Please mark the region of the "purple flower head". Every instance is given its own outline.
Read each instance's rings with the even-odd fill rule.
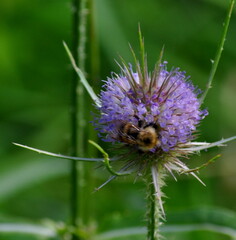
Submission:
[[[141,65],[131,47],[135,62],[135,70],[122,59],[121,74],[117,74],[113,73],[111,78],[107,79],[98,98],[94,98],[99,114],[95,121],[96,128],[99,132],[99,136],[102,136],[104,141],[118,143],[125,148],[119,148],[119,152],[112,160],[126,160],[123,166],[118,172],[114,172],[109,164],[109,155],[99,148],[104,155],[106,163],[106,168],[113,174],[107,181],[98,188],[99,189],[116,177],[134,172],[138,173],[138,177],[144,175],[147,180],[151,176],[155,191],[155,195],[161,212],[163,217],[165,216],[163,205],[161,188],[164,183],[163,179],[167,171],[176,179],[173,172],[190,174],[204,184],[198,177],[195,172],[207,165],[219,156],[214,157],[206,164],[194,169],[190,169],[181,159],[181,157],[186,157],[190,154],[216,146],[220,146],[224,143],[236,139],[236,137],[221,140],[214,143],[198,142],[192,141],[196,135],[196,129],[200,122],[208,113],[206,109],[202,110],[200,108],[207,91],[202,94],[200,90],[191,83],[189,76],[178,68],[167,69],[167,62],[161,63],[163,51],[161,52],[159,60],[152,72],[148,71],[146,55],[144,49],[144,43],[140,32]],[[200,98],[197,97],[201,94]]]
[[[98,108],[101,115],[96,125],[98,126],[100,132],[104,134],[106,141],[123,143],[125,145],[140,152],[148,152],[159,155],[176,149],[180,146],[192,140],[197,126],[207,113],[205,110],[200,110],[200,103],[197,97],[199,90],[193,86],[188,77],[181,71],[177,68],[170,71],[167,70],[167,61],[157,67],[150,75],[145,67],[143,71],[138,64],[136,73],[126,65],[122,68],[122,74],[118,75],[113,74],[113,76],[105,81],[104,89],[100,95],[100,100],[101,104]]]

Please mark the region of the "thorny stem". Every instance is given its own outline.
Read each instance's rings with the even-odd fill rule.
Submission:
[[[78,155],[77,148],[78,141],[77,136],[77,109],[78,103],[77,98],[77,94],[76,90],[78,86],[78,78],[75,72],[73,70],[72,74],[71,93],[71,152],[72,156],[76,156]],[[77,227],[77,221],[76,223],[77,217],[78,208],[77,205],[78,196],[77,187],[77,162],[73,161],[71,161],[71,174],[70,172],[71,177],[71,181],[70,202],[70,213],[71,217],[70,222],[72,226]],[[72,51],[76,62],[78,62],[78,32],[79,18],[78,14],[79,8],[79,0],[72,0]],[[79,239],[75,236],[73,236],[73,240]]]
[[[87,4],[87,0],[80,0],[79,19],[79,30],[78,35],[79,33],[78,52],[78,60],[77,64],[79,69],[85,74],[86,47],[87,23],[87,17],[88,13]],[[88,205],[89,203],[86,198],[87,196],[86,191],[87,191],[86,187],[87,182],[84,163],[79,162],[77,167],[78,175],[77,181],[78,183],[78,194],[79,198],[78,207],[78,222],[80,229],[84,227],[87,223],[87,215],[90,213],[85,213],[88,209]],[[80,80],[76,90],[77,91],[78,101],[78,127],[77,125],[78,133],[78,152],[79,156],[84,157],[85,153],[85,143],[86,139],[85,132],[86,125],[85,116],[85,97],[83,85]]]
[[[147,240],[158,240],[161,238],[159,230],[161,223],[161,219],[162,217],[160,209],[160,203],[156,195],[157,193],[156,191],[152,174],[149,174],[146,179],[147,191],[147,230],[148,228],[147,236]],[[160,179],[160,177],[157,178]]]
[[[78,77],[75,71],[72,72],[71,97],[71,152],[72,156],[84,156],[83,149],[84,138],[83,129],[84,116],[83,103],[83,93],[81,85],[78,80]],[[74,57],[75,61],[83,72],[85,64],[85,36],[86,32],[85,30],[86,26],[85,25],[86,19],[84,11],[85,5],[86,0],[72,0],[72,53]],[[77,183],[83,182],[83,168],[82,163],[78,163],[75,161],[71,161],[71,186],[70,203],[71,207],[70,211],[71,217],[71,225],[77,228],[78,226],[78,217],[79,215],[80,225],[82,221],[81,206],[78,211],[78,187]],[[75,240],[79,239],[79,236],[73,235],[72,239]],[[81,189],[79,194],[80,203],[81,201]]]
[[[147,186],[148,190],[147,189],[148,195],[148,200],[147,198],[148,204],[148,210],[149,210],[147,214],[148,220],[147,218],[148,224],[148,235],[147,240],[154,240],[155,238],[155,230],[156,226],[155,221],[155,207],[156,203],[155,199],[154,194],[155,193],[153,184],[149,182],[147,182]]]

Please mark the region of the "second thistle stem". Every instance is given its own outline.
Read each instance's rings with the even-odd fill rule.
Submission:
[[[71,152],[72,156],[79,156],[83,157],[84,153],[84,125],[83,127],[84,119],[84,101],[83,103],[84,96],[81,83],[78,80],[77,72],[73,71],[72,79],[71,94]],[[85,59],[86,21],[85,6],[86,0],[72,0],[72,54],[73,54],[75,63],[79,66],[82,71],[84,71],[85,63]],[[83,193],[82,192],[83,186],[80,185],[84,183],[84,172],[82,163],[78,163],[72,160],[71,165],[71,207],[71,224],[75,229],[82,225],[83,221],[82,207],[83,201],[82,197]],[[81,239],[74,233],[71,239],[76,240]],[[79,204],[77,203],[79,198]]]
[[[78,82],[78,78],[75,72],[73,70],[72,74],[71,95],[71,152],[72,156],[77,156],[77,146],[78,142],[77,137],[77,105],[78,107],[76,88],[77,90]],[[78,195],[77,188],[77,164],[75,161],[71,161],[71,191],[70,202],[71,210],[70,208],[71,220],[71,225],[75,227],[77,227],[77,210],[78,212],[77,205],[77,193]],[[73,11],[72,18],[72,43],[73,47],[72,51],[75,58],[75,61],[78,61],[78,54],[77,50],[78,46],[78,29],[79,19],[78,15],[79,5],[79,1],[77,0],[72,0]],[[75,236],[73,236],[73,240],[79,239]]]

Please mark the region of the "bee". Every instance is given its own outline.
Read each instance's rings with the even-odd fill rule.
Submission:
[[[118,140],[129,145],[132,145],[137,146],[138,149],[144,152],[148,151],[160,144],[160,140],[158,138],[158,127],[156,123],[152,123],[145,125],[144,126],[143,121],[139,120],[138,122],[138,126],[128,122],[126,123],[122,123],[119,128],[118,135]]]

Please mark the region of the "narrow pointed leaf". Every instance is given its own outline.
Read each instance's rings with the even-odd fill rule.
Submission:
[[[203,103],[206,96],[209,90],[212,86],[212,82],[216,72],[221,56],[224,46],[229,25],[234,5],[235,0],[231,0],[227,15],[224,23],[224,27],[220,43],[217,50],[215,58],[212,62],[212,67],[211,69],[209,78],[205,90],[200,98],[200,102]]]
[[[57,158],[65,159],[70,160],[79,161],[96,162],[101,162],[104,160],[101,158],[86,158],[74,157],[58,154],[53,153],[46,151],[35,148],[20,144],[16,143],[13,143],[14,145],[30,150],[38,153],[41,154]]]
[[[91,86],[90,86],[83,73],[77,66],[75,61],[70,50],[65,42],[63,42],[63,44],[69,57],[69,58],[74,69],[78,75],[81,81],[81,82],[85,88],[92,99],[99,108],[101,105],[100,101],[98,97],[93,90]]]
[[[226,139],[223,139],[219,141],[213,143],[209,143],[205,144],[205,142],[202,146],[198,146],[189,148],[182,148],[180,149],[187,152],[191,152],[204,150],[209,148],[218,146],[218,147],[223,145],[224,143],[232,141],[236,139],[236,136],[231,137]]]

